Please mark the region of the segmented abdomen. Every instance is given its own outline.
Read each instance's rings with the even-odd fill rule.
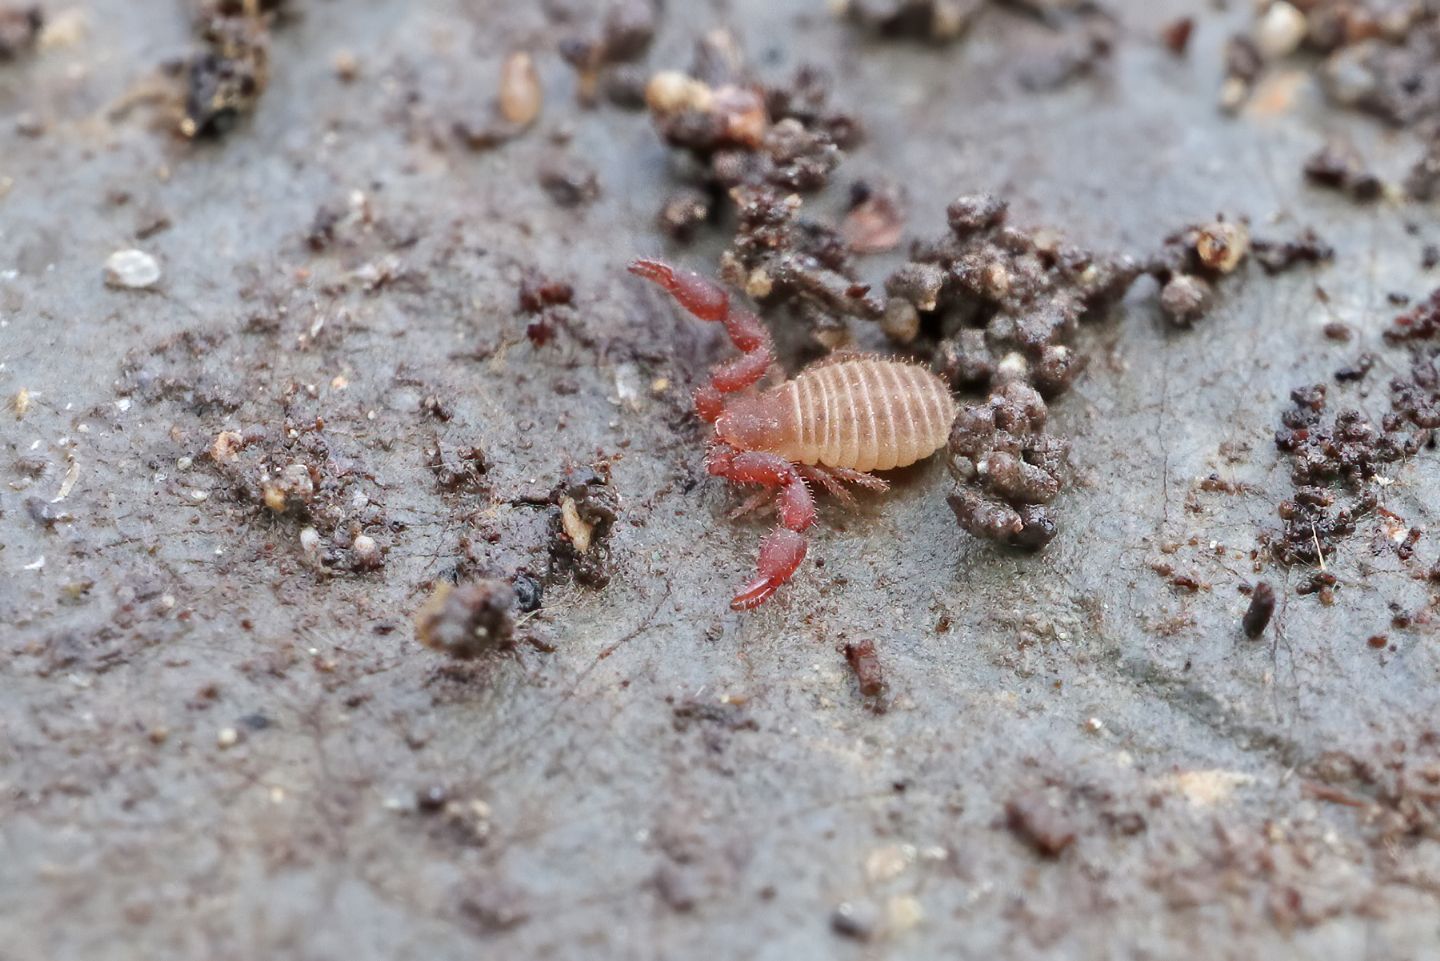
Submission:
[[[957,408],[946,384],[939,377],[916,365],[875,358],[859,358],[811,368],[773,390],[776,406],[794,443],[793,449],[778,452],[796,462],[854,469],[860,471],[883,470],[906,466],[926,457],[946,443]]]

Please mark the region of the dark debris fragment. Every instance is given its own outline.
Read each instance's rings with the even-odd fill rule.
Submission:
[[[1185,56],[1188,51],[1190,40],[1193,34],[1195,22],[1193,17],[1181,17],[1168,23],[1162,28],[1161,39],[1166,49],[1176,56],[1181,57]]]
[[[620,511],[619,497],[611,485],[608,465],[602,464],[597,467],[576,467],[568,470],[565,477],[549,494],[550,518],[549,577],[570,577],[583,586],[599,588],[607,584],[611,575],[611,554],[608,541]]]
[[[483,450],[473,445],[447,449],[438,435],[434,435],[423,451],[425,465],[432,473],[440,490],[449,493],[480,490],[484,484],[484,476],[489,469],[489,462]]]
[[[866,639],[844,645],[843,652],[848,663],[857,678],[860,693],[867,698],[878,698],[884,694],[887,687],[882,666],[877,654],[873,640]]]
[[[591,203],[600,196],[600,186],[596,172],[587,163],[574,156],[555,157],[540,167],[538,176],[540,184],[552,201],[561,207],[572,208]]]
[[[657,29],[660,10],[659,0],[611,0],[607,5],[595,4],[599,18],[581,32],[561,40],[559,47],[561,56],[576,69],[579,78],[578,91],[582,103],[593,104],[602,91],[609,92],[617,88],[612,83],[619,71],[613,68],[637,60],[649,49]],[[643,100],[637,102],[635,97],[623,96],[609,98],[623,105],[641,106]]]
[[[936,42],[946,42],[962,36],[989,0],[844,0],[838,6],[839,12],[849,20],[865,28],[886,36],[901,36]]]
[[[1218,219],[1210,223],[1189,226],[1168,236],[1158,254],[1151,259],[1144,269],[1161,284],[1160,305],[1163,313],[1177,326],[1189,326],[1204,316],[1214,303],[1213,288],[1220,279],[1235,272],[1251,247],[1248,227],[1242,222]]]
[[[1314,265],[1331,261],[1334,256],[1334,248],[1320,238],[1313,228],[1306,228],[1293,239],[1284,241],[1257,239],[1252,242],[1252,249],[1256,260],[1267,274],[1272,275],[1284,272],[1295,266],[1303,264]]]
[[[1369,112],[1398,127],[1434,124],[1440,117],[1440,8],[1431,2],[1390,3],[1385,0],[1277,0],[1256,6],[1256,23],[1251,35],[1232,38],[1226,61],[1226,78],[1221,104],[1234,110],[1243,104],[1268,67],[1299,52],[1320,56],[1314,69],[1329,100],[1338,106]]]
[[[816,69],[801,66],[787,82],[762,82],[747,67],[731,35],[717,31],[700,41],[690,71],[660,71],[651,77],[644,93],[658,133],[684,157],[687,182],[668,198],[658,218],[663,229],[675,239],[689,240],[705,225],[719,220],[724,201],[732,202],[738,226],[736,238],[722,257],[721,277],[765,306],[783,306],[807,325],[814,339],[824,347],[835,347],[847,338],[844,317],[878,318],[884,302],[857,282],[849,247],[837,228],[801,216],[802,196],[826,187],[845,150],[858,141],[861,129],[853,116],[830,105],[827,79]],[[861,238],[860,246],[894,242],[881,230]]]
[[[1062,487],[1067,446],[1063,439],[1044,432],[1046,400],[1066,393],[1085,366],[1085,357],[1070,344],[1080,322],[1100,316],[1123,297],[1141,270],[1132,258],[1099,256],[1067,243],[1051,230],[1022,230],[1006,224],[1006,202],[989,195],[962,196],[947,207],[950,234],[935,242],[914,244],[910,259],[887,278],[882,329],[893,342],[930,354],[931,366],[958,390],[988,393],[987,402],[962,408],[949,440],[950,466],[960,485],[948,500],[961,526],[974,535],[1029,550],[1045,546],[1057,532],[1048,505]]]
[[[515,594],[511,585],[499,580],[479,579],[453,585],[448,582],[441,582],[415,616],[416,638],[427,647],[461,660],[473,659],[508,645],[513,639]]]
[[[954,421],[948,446],[948,466],[961,485],[948,501],[960,525],[973,535],[1032,551],[1046,545],[1056,534],[1056,526],[1046,507],[1059,492],[1065,472],[1068,445],[1063,439],[1043,432],[1048,408],[1036,389],[1018,381],[1005,384],[987,403],[963,407]]]
[[[1303,169],[1306,179],[1314,185],[1342,192],[1359,201],[1372,201],[1380,198],[1384,191],[1384,183],[1378,175],[1370,169],[1363,158],[1353,146],[1339,141],[1331,141],[1306,159]]]
[[[34,49],[45,23],[44,13],[38,5],[0,6],[0,63],[18,58]]]
[[[1047,791],[1033,789],[1014,798],[1005,805],[1005,822],[1010,831],[1045,858],[1057,858],[1075,842],[1076,828],[1066,813]]]
[[[1275,444],[1290,456],[1294,494],[1278,506],[1284,529],[1270,544],[1271,553],[1282,563],[1322,564],[1342,540],[1354,533],[1360,520],[1376,511],[1385,470],[1433,446],[1433,432],[1440,424],[1440,293],[1435,293],[1395,319],[1385,336],[1389,344],[1408,348],[1410,369],[1389,382],[1389,408],[1378,423],[1357,409],[1342,409],[1327,419],[1328,389],[1324,384],[1298,388],[1291,395],[1292,407],[1283,413]],[[1369,365],[1363,355],[1355,377],[1336,375],[1342,383],[1362,378]],[[1334,582],[1312,584],[1314,591],[1328,590]]]
[[[1071,28],[1057,33],[1038,51],[1023,58],[1018,69],[1018,79],[1021,86],[1028,91],[1047,91],[1059,89],[1069,83],[1097,73],[1110,58],[1117,43],[1119,30],[1116,21],[1096,7]]]
[[[1251,590],[1251,600],[1242,619],[1242,627],[1246,636],[1253,640],[1259,638],[1269,624],[1276,605],[1276,597],[1273,589],[1267,582],[1260,582]]]
[[[186,90],[180,132],[190,138],[223,135],[231,130],[241,118],[254,110],[269,82],[271,13],[262,4],[257,12],[242,4],[230,4],[222,1],[210,5],[199,17],[196,34],[202,45],[185,66]]]

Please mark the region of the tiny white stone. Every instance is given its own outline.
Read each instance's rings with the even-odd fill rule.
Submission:
[[[145,289],[153,286],[160,280],[161,272],[159,264],[151,255],[136,249],[127,249],[114,252],[105,262],[105,278],[107,285],[117,288],[136,289]]]
[[[320,541],[318,531],[313,527],[306,527],[299,533],[299,538],[302,549],[308,553],[317,549]]]
[[[1293,5],[1284,0],[1280,0],[1268,8],[1257,24],[1255,38],[1256,44],[1267,59],[1278,59],[1294,52],[1305,37],[1308,27],[1305,15]]]

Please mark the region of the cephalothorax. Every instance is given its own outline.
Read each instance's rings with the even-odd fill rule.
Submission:
[[[852,502],[844,483],[885,491],[889,484],[869,472],[909,466],[945,445],[958,409],[945,382],[922,367],[881,357],[853,354],[822,361],[776,387],[760,390],[755,387],[775,361],[769,334],[754,313],[732,304],[725,288],[696,274],[642,258],[631,263],[630,272],[661,285],[683,308],[702,320],[722,323],[742,356],[713,369],[709,383],[695,391],[695,410],[715,426],[716,438],[706,459],[709,473],[738,483],[757,484],[767,488],[741,506],[738,516],[776,495],[779,527],[766,536],[759,553],[758,576],[735,594],[730,606],[737,611],[757,607],[790,578],[806,556],[807,543],[802,533],[815,522],[816,508],[807,482],[816,482],[842,501]]]

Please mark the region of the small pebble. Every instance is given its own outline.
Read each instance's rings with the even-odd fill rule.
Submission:
[[[1204,266],[1219,273],[1228,274],[1235,270],[1248,251],[1250,242],[1248,231],[1241,223],[1219,221],[1201,229],[1196,240],[1195,251]]]
[[[352,547],[354,566],[357,570],[376,570],[383,566],[383,558],[380,550],[376,542],[371,536],[363,534],[355,538]]]
[[[538,73],[530,54],[523,52],[514,52],[503,63],[499,95],[499,106],[501,114],[508,122],[523,126],[531,124],[539,115],[543,102],[543,94]]]
[[[342,50],[335,55],[332,64],[333,68],[338,79],[346,83],[353,82],[359,76],[360,68],[359,61],[355,54],[349,51]]]
[[[1294,52],[1305,37],[1308,27],[1306,17],[1295,6],[1281,0],[1268,8],[1257,25],[1254,40],[1267,59],[1278,59]]]
[[[831,915],[831,928],[838,935],[859,941],[869,941],[875,936],[880,920],[879,911],[874,905],[867,902],[843,902],[836,907]]]
[[[142,251],[134,249],[115,251],[105,262],[105,281],[109,287],[125,289],[145,289],[153,287],[160,280],[161,274],[160,266],[154,257]]]

